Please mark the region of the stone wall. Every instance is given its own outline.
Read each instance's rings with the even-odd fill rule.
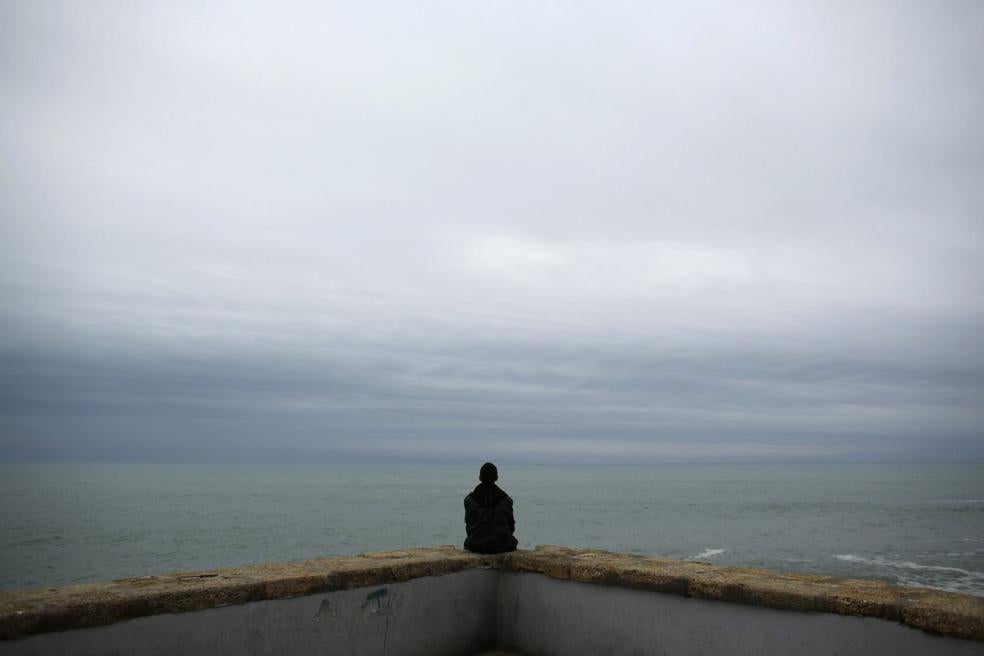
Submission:
[[[111,654],[156,654],[171,656],[213,656],[219,654],[341,654],[353,656],[457,656],[482,652],[496,645],[495,620],[498,571],[472,570],[453,574],[296,597],[259,601],[181,613],[156,614],[90,628],[45,633],[0,643],[0,654],[105,656]]]
[[[984,653],[984,600],[966,595],[823,576],[798,575],[589,550],[546,547],[494,556],[480,556],[446,546],[211,571],[123,579],[106,583],[0,593],[0,653],[105,653],[155,650],[159,653],[302,653],[310,651],[345,654],[459,654],[505,644],[532,654],[677,653],[680,644],[707,646],[687,653],[717,654],[721,645],[731,645],[729,653],[879,653],[867,644],[893,649],[883,653]]]
[[[840,656],[978,656],[984,653],[984,643],[938,636],[880,619],[813,612],[800,612],[718,602],[616,587],[563,581],[540,575],[502,572],[498,588],[497,637],[500,646],[528,655],[577,656],[633,655],[752,656],[804,656],[836,654]]]

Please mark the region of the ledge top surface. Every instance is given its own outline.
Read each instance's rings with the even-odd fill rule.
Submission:
[[[98,626],[155,614],[187,612],[256,601],[282,599],[332,591],[387,584],[475,569],[536,573],[553,578],[800,612],[821,612],[883,619],[898,622],[935,634],[984,641],[984,598],[924,588],[902,587],[875,581],[846,579],[830,576],[795,574],[593,550],[548,546],[487,557],[451,547],[418,548],[302,561],[119,579],[107,582],[60,587],[0,592],[0,639],[14,639],[40,633]]]

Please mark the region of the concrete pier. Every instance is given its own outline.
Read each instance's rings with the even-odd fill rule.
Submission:
[[[105,583],[0,593],[0,654],[104,654],[109,653],[226,654],[365,654],[461,656],[496,650],[544,655],[635,654],[893,654],[984,654],[984,599],[947,592],[823,576],[799,575],[597,551],[545,546],[504,555],[480,556],[449,547],[404,550],[356,556],[119,580]]]

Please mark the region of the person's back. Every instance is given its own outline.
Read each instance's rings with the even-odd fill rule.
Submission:
[[[515,528],[512,499],[495,484],[498,477],[496,467],[489,462],[481,467],[480,479],[481,483],[464,499],[466,529],[467,535],[464,545],[466,549],[479,553],[498,553],[516,550],[518,542],[513,535]]]

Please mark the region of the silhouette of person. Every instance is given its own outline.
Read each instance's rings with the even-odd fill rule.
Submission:
[[[466,532],[467,536],[464,545],[470,551],[486,554],[507,552],[516,550],[518,542],[514,536],[515,524],[512,499],[495,484],[498,478],[497,467],[491,463],[484,463],[480,471],[480,484],[464,498]]]

